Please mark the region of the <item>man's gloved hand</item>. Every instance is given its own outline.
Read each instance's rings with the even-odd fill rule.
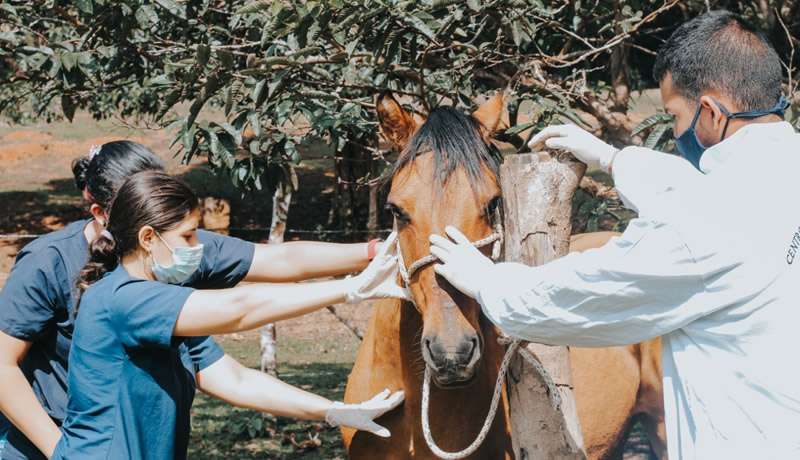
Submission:
[[[572,153],[576,158],[590,166],[600,167],[604,172],[609,172],[611,163],[615,155],[619,150],[595,137],[595,136],[573,124],[550,125],[538,133],[529,141],[528,146],[534,152],[543,150],[547,147],[551,149],[566,150]]]
[[[394,408],[404,401],[404,392],[400,390],[389,396],[390,390],[386,389],[371,399],[359,404],[345,404],[342,402],[335,402],[332,408],[328,410],[325,418],[327,422],[333,426],[344,426],[361,430],[369,431],[378,436],[385,437],[391,436],[389,430],[375,423],[374,419]]]
[[[456,288],[473,299],[476,295],[475,288],[484,279],[486,271],[494,267],[494,262],[474,247],[467,237],[454,227],[449,226],[444,229],[453,242],[441,236],[434,234],[430,236],[431,247],[429,251],[443,263],[434,265],[434,271],[442,276]]]
[[[348,303],[352,303],[371,298],[398,298],[410,300],[406,290],[397,284],[398,268],[397,247],[396,243],[397,233],[392,232],[370,263],[358,276],[345,278],[345,298]]]

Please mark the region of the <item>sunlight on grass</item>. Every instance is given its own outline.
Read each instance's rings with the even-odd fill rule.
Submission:
[[[293,459],[314,460],[346,458],[339,430],[321,422],[279,417],[275,422],[255,411],[237,408],[198,392],[192,410],[192,430],[188,458],[197,459],[231,458],[236,459]],[[353,364],[360,342],[354,337],[331,336],[300,339],[289,337],[278,337],[278,374],[282,380],[303,389],[334,400],[343,400],[347,377]],[[245,365],[254,368],[259,367],[260,347],[258,341],[253,339],[238,340],[226,336],[217,338],[218,343],[233,357]],[[321,444],[317,447],[308,440],[316,436]]]

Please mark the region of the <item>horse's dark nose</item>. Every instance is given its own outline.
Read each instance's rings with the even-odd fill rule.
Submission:
[[[434,372],[438,385],[456,385],[468,382],[474,377],[476,368],[481,356],[481,338],[475,331],[465,334],[458,340],[449,340],[438,335],[423,336],[423,355],[425,360]]]

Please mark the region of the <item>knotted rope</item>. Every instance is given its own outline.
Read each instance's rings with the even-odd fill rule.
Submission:
[[[516,351],[537,370],[545,381],[549,391],[554,410],[559,410],[561,403],[561,397],[556,385],[543,365],[529,351],[519,347],[521,340],[502,335],[498,339],[498,343],[508,345],[498,373],[488,413],[483,425],[476,439],[466,448],[458,452],[447,452],[438,447],[433,439],[429,424],[429,411],[431,371],[429,366],[425,366],[422,397],[421,418],[423,434],[429,448],[437,457],[450,460],[461,459],[475,452],[485,439],[493,422],[499,403],[502,386],[511,358]],[[406,268],[398,238],[397,243],[397,251],[399,271],[414,306],[419,310],[410,287],[410,280],[421,267],[436,261],[437,257],[431,254],[416,261]],[[493,234],[472,243],[477,249],[494,242],[492,258],[496,263],[499,259],[503,240],[503,231],[502,224],[498,223]]]

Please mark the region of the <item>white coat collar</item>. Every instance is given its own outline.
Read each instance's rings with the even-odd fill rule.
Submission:
[[[752,151],[757,152],[760,146],[764,145],[766,141],[772,140],[780,142],[789,138],[795,134],[793,127],[788,121],[768,123],[752,123],[745,125],[725,140],[707,149],[700,159],[700,168],[703,173],[709,174],[718,169],[738,154]]]

